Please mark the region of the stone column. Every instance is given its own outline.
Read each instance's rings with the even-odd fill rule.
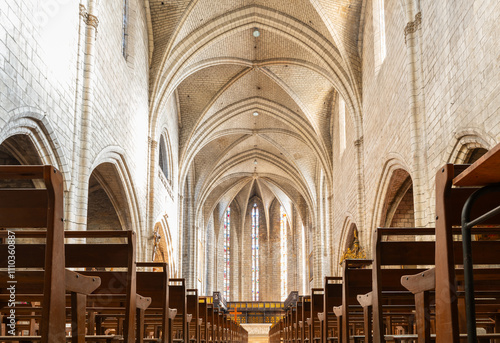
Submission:
[[[149,236],[149,232],[153,232],[154,227],[155,223],[154,211],[155,209],[154,205],[155,191],[155,175],[157,168],[156,169],[157,164],[155,158],[157,156],[157,152],[158,142],[150,137],[148,139],[148,149],[149,153],[148,170],[149,179],[148,182],[148,187],[147,212],[146,228],[143,229],[147,237]],[[140,249],[145,252],[147,257],[150,251],[151,246],[148,239],[143,239],[145,245]]]
[[[215,243],[214,238],[214,234],[213,219],[211,219],[207,225],[206,238],[206,256],[205,254],[206,262],[206,278],[205,283],[206,295],[212,295],[214,288],[214,271],[215,267],[214,260],[214,245]]]
[[[364,140],[362,136],[354,142],[356,154],[356,161],[357,171],[356,175],[358,188],[357,193],[358,215],[358,219],[357,224],[359,234],[362,239],[362,242],[369,242],[371,239],[371,233],[372,228],[365,227],[365,215],[366,211],[365,198],[364,170]]]
[[[69,223],[68,228],[75,230],[85,230],[87,222],[88,192],[88,184],[90,175],[91,161],[90,147],[91,147],[92,122],[94,101],[93,89],[94,77],[95,49],[97,34],[97,29],[99,21],[97,17],[97,0],[89,0],[87,12],[83,6],[80,7],[80,12],[85,24],[85,41],[84,54],[82,100],[76,100],[77,104],[81,103],[81,110],[80,121],[76,122],[77,127],[75,131],[74,142],[76,163],[74,163],[74,168],[75,172],[73,180],[75,180],[70,191],[68,207]]]
[[[427,170],[427,156],[426,137],[425,114],[424,92],[422,69],[421,36],[420,36],[422,17],[418,0],[404,0],[405,11],[408,22],[405,28],[404,32],[407,49],[407,59],[409,91],[409,112],[411,125],[412,171],[411,169],[413,185],[414,197],[415,225],[418,227],[427,226],[429,222],[429,207],[427,194],[429,190],[427,186],[428,175]]]

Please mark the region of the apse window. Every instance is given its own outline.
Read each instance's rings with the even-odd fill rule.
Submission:
[[[225,213],[224,222],[224,264],[223,285],[223,294],[226,301],[230,301],[230,207],[229,205]]]
[[[284,210],[283,206],[280,206],[280,237],[281,245],[280,243],[281,257],[281,300],[285,301],[287,297],[287,279],[288,277],[287,272],[287,261],[288,257],[287,240],[288,239],[287,232],[287,216]]]
[[[252,288],[252,301],[259,301],[259,210],[257,204],[258,203],[254,203],[252,210],[252,264],[252,276],[251,280]]]

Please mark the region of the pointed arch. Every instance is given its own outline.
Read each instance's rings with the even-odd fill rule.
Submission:
[[[174,249],[170,227],[168,223],[168,215],[163,215],[158,217],[155,223],[153,232],[157,232],[160,237],[154,256],[154,262],[164,262],[168,264],[169,273],[169,277],[174,278],[179,277],[178,266]]]
[[[388,156],[382,170],[377,187],[373,214],[370,227],[375,228],[381,225],[387,217],[387,201],[392,197],[388,197],[391,181],[396,171],[401,170],[397,173],[405,173],[410,176],[408,164],[404,160],[401,155],[394,153],[388,154]],[[362,237],[363,241],[367,242],[367,246],[371,246],[372,242],[371,232],[369,232],[368,236]]]
[[[27,136],[34,147],[40,159],[40,164],[49,164],[55,166],[63,175],[64,190],[69,190],[69,186],[71,182],[70,165],[69,167],[63,147],[60,143],[50,119],[44,112],[32,107],[19,107],[9,112],[10,118],[2,127],[0,134],[0,144],[5,141],[10,137],[17,135],[22,135]]]
[[[121,147],[115,146],[108,146],[99,153],[93,161],[91,169],[98,182],[105,191],[119,213],[121,217],[122,228],[130,230],[138,233],[138,239],[141,240],[140,224],[141,220],[139,202],[131,174],[127,163],[124,157],[125,152]]]
[[[447,155],[446,161],[449,163],[461,164],[466,162],[469,156],[468,155],[472,150],[477,149],[483,149],[488,150],[496,144],[496,141],[491,137],[480,130],[470,128],[472,129],[463,130],[459,132],[455,135],[455,138],[447,148]]]

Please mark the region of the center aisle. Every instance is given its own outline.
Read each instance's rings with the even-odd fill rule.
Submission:
[[[271,324],[250,324],[242,323],[244,324],[240,324],[248,333],[248,343],[268,343],[269,341],[269,330],[271,326]]]

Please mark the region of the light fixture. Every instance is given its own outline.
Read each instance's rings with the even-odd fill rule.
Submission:
[[[257,160],[255,158],[254,163],[256,166],[257,164]]]
[[[260,35],[260,30],[259,32],[258,28],[254,28],[253,35],[255,38],[259,37]]]
[[[256,110],[254,113],[253,111],[253,116],[258,116],[259,114]]]

